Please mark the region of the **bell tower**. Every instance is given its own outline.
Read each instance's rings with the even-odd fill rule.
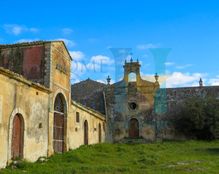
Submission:
[[[135,63],[131,57],[130,62],[125,61],[125,63],[123,67],[124,69],[124,81],[127,83],[133,80],[134,79],[130,79],[130,78],[134,78],[137,84],[141,79],[140,73],[140,69],[141,65],[140,66],[138,59]],[[133,74],[135,76],[130,76]]]

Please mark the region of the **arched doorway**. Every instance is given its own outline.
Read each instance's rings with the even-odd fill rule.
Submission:
[[[13,121],[12,136],[11,153],[11,155],[12,159],[21,158],[23,158],[23,154],[24,138],[24,122],[23,118],[21,114],[16,114],[14,117]]]
[[[101,125],[99,122],[98,130],[100,130],[98,132],[99,136],[98,134],[99,139],[99,143],[101,143],[102,139],[100,138],[102,138]]]
[[[138,138],[139,136],[139,123],[137,119],[133,118],[129,121],[129,137],[132,138]]]
[[[65,131],[66,125],[66,103],[64,97],[60,92],[56,97],[54,107],[54,116],[53,133],[53,146],[54,152],[59,153],[60,153],[64,152],[65,148],[65,137],[66,129]]]
[[[88,145],[88,124],[87,120],[85,120],[84,125],[84,144],[87,145]]]

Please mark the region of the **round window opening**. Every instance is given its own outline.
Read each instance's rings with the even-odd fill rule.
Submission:
[[[135,110],[137,108],[137,104],[135,102],[131,102],[130,104],[129,102],[129,106],[131,110]]]

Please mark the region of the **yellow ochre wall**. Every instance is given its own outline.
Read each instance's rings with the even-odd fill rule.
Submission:
[[[34,83],[25,79],[21,76],[3,68],[0,68],[0,149],[0,168],[4,167],[11,162],[11,140],[13,119],[16,114],[21,114],[24,120],[24,151],[23,159],[33,162],[42,156],[49,156],[54,154],[53,143],[54,105],[56,96],[60,93],[62,94],[66,105],[66,133],[64,138],[65,140],[65,151],[76,148],[84,144],[84,121],[87,120],[89,129],[89,144],[99,143],[98,133],[99,129],[99,122],[101,125],[101,134],[102,132],[101,142],[105,142],[105,130],[103,126],[105,125],[105,118],[102,114],[78,104],[71,100],[71,87],[70,78],[71,58],[63,42],[59,41],[49,43],[45,43],[46,57],[45,56],[47,76],[44,78],[48,83],[47,87]],[[76,112],[79,112],[80,116],[80,122],[76,123]]]

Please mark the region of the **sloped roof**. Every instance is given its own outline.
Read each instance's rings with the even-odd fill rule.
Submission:
[[[88,79],[72,85],[71,88],[71,94],[72,100],[73,100],[84,105],[100,112],[103,114],[105,114],[104,96],[103,95],[104,88],[106,85],[102,83],[98,82],[88,78]]]

